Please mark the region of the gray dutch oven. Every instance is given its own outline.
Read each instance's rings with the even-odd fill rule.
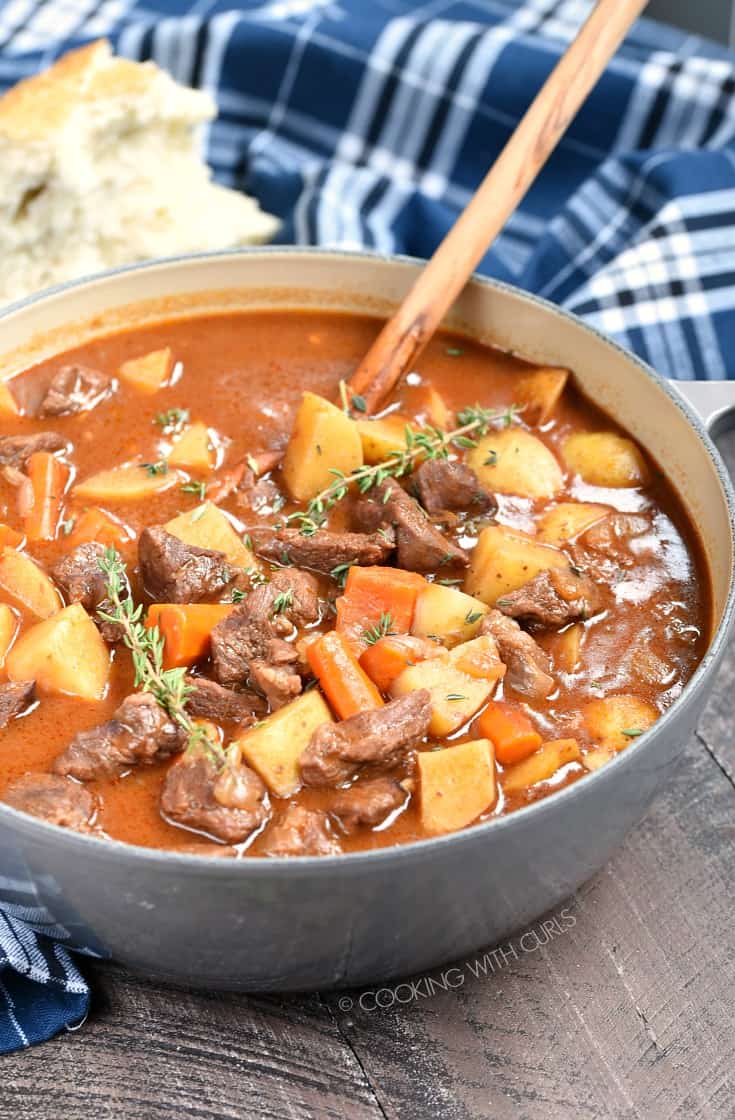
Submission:
[[[301,990],[365,984],[424,970],[501,941],[565,899],[603,865],[667,779],[702,710],[725,647],[733,615],[733,494],[724,466],[707,433],[735,401],[735,386],[723,383],[675,386],[569,314],[508,286],[478,279],[470,282],[451,315],[450,326],[539,362],[571,367],[586,394],[627,428],[668,472],[702,537],[713,581],[715,622],[710,648],[691,682],[653,729],[602,769],[526,809],[452,835],[384,850],[326,858],[221,860],[154,851],[70,833],[0,805],[0,900],[33,909],[36,921],[70,944],[102,952],[136,970],[189,985],[248,990]],[[113,328],[168,316],[227,308],[320,307],[384,315],[403,297],[419,266],[416,262],[333,252],[261,249],[152,263],[66,286],[7,309],[0,318],[0,376]]]

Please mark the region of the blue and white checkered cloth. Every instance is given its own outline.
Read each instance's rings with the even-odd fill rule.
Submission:
[[[282,241],[428,256],[459,213],[589,10],[588,0],[125,0],[8,0],[0,5],[0,89],[35,72],[65,50],[106,34],[126,57],[153,58],[183,83],[210,89],[221,113],[207,133],[207,155],[220,181],[247,191],[283,219]],[[481,270],[532,290],[579,314],[672,377],[721,379],[735,374],[735,61],[723,48],[642,20],[626,41],[519,210],[483,262]],[[53,939],[36,935],[20,909],[0,919],[0,1052],[39,1041],[78,1021],[86,1013],[88,990],[68,953]]]

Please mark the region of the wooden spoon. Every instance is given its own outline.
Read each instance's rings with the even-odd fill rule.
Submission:
[[[648,0],[599,0],[595,8],[543,86],[479,188],[418,277],[405,299],[380,333],[349,382],[350,394],[363,396],[368,412],[374,412],[391,392],[402,375],[408,371],[471,276],[484,254],[526,193],[638,15]]]

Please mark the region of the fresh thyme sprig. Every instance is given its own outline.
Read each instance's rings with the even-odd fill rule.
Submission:
[[[298,525],[302,536],[312,536],[323,525],[328,511],[345,498],[353,484],[363,494],[391,478],[400,478],[411,472],[419,459],[446,459],[452,447],[469,448],[476,446],[477,439],[486,434],[493,425],[510,426],[523,409],[513,405],[502,411],[474,405],[459,411],[456,417],[458,427],[448,432],[428,424],[418,431],[407,425],[404,431],[404,448],[395,452],[377,464],[362,465],[348,475],[333,467],[330,472],[336,479],[309,502],[306,509],[290,514],[287,519],[290,523]]]
[[[112,607],[108,611],[98,607],[97,614],[104,620],[118,625],[122,633],[122,640],[131,653],[135,676],[134,685],[151,694],[158,704],[186,732],[187,748],[202,746],[216,754],[220,762],[220,753],[204,729],[193,722],[186,710],[186,700],[193,689],[185,682],[185,668],[163,669],[163,656],[164,640],[157,626],[149,628],[142,621],[143,604],[136,605],[128,590],[126,565],[114,548],[107,548],[97,562],[105,578],[107,598]]]
[[[382,612],[379,621],[373,626],[363,631],[363,638],[370,647],[382,638],[391,634],[393,623],[392,615],[387,612]]]

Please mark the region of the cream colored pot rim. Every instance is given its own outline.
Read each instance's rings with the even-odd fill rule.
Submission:
[[[332,876],[337,869],[356,872],[380,863],[387,868],[418,858],[430,858],[441,846],[479,843],[502,831],[521,829],[526,820],[570,807],[594,783],[610,782],[611,789],[653,738],[666,734],[684,714],[684,709],[693,702],[718,664],[735,618],[735,569],[732,564],[726,604],[705,656],[685,688],[654,726],[629,748],[619,753],[603,767],[540,800],[502,816],[447,835],[374,850],[322,856],[225,859],[147,848],[114,840],[85,835],[44,822],[0,803],[0,817],[24,832],[79,850],[81,855],[90,845],[150,864],[173,864],[190,874],[209,876],[230,876],[236,866],[243,875],[290,876],[302,869],[308,876],[317,871]],[[389,255],[366,251],[293,246],[261,246],[231,250],[181,255],[126,266],[60,284],[1,308],[0,321],[22,309],[40,304],[56,294],[119,276],[152,269],[243,256],[322,256],[325,260],[380,261],[422,268],[426,261],[405,255]],[[735,547],[735,493],[727,470],[701,419],[667,379],[634,354],[573,314],[550,302],[507,283],[475,274],[470,283],[502,291],[551,316],[570,322],[581,331],[594,335],[640,371],[641,375],[654,380],[685,418],[704,446],[719,479],[727,505],[731,539]]]

